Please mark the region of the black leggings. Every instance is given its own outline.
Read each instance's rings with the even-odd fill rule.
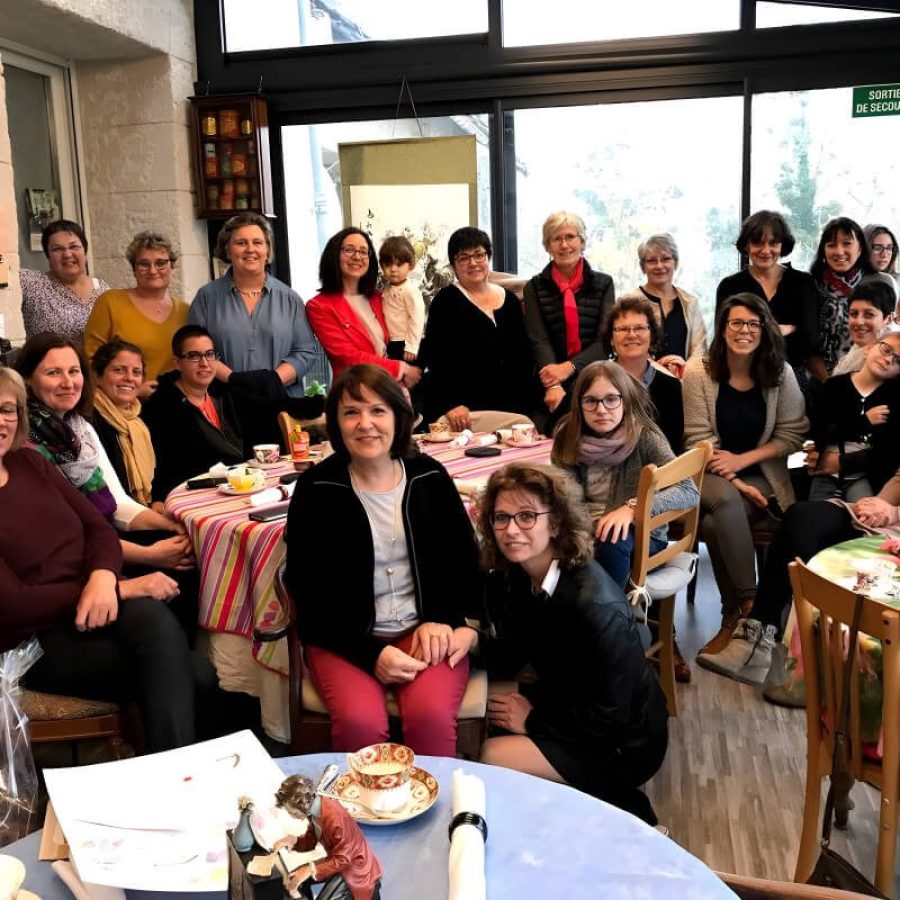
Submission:
[[[861,535],[852,525],[850,514],[842,507],[827,501],[796,502],[787,510],[767,552],[765,564],[750,617],[758,620],[764,625],[774,625],[780,636],[792,599],[788,565],[798,557],[806,562],[820,550]]]
[[[39,634],[43,654],[25,676],[25,684],[34,690],[120,702],[136,701],[140,705],[149,751],[159,751],[191,744],[195,739],[194,714],[195,707],[194,668],[186,636],[173,613],[164,603],[148,598],[136,598],[121,602],[116,622],[93,631],[79,632],[71,622],[55,626]]]

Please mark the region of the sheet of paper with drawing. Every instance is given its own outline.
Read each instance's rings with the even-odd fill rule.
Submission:
[[[251,732],[244,731],[181,749],[122,761],[71,769],[46,770],[47,789],[83,881],[126,888],[167,891],[195,891],[224,890],[227,886],[226,829],[234,826],[238,817],[238,797],[247,796],[266,807],[285,776]]]

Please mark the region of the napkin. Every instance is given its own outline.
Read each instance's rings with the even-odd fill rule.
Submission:
[[[486,883],[484,867],[485,853],[485,842],[480,831],[475,825],[461,824],[453,831],[449,856],[449,900],[486,900]],[[452,812],[454,817],[461,812],[470,812],[485,817],[486,810],[485,787],[483,780],[474,775],[466,774],[461,768],[453,772],[452,789]]]
[[[262,507],[275,504],[280,503],[291,498],[297,482],[292,482],[286,485],[278,485],[249,496],[250,504],[255,507]]]
[[[458,447],[467,446],[472,441],[473,433],[470,429],[465,429],[460,432],[456,438],[451,441],[451,446]]]
[[[208,473],[210,476],[217,477],[221,477],[227,475],[228,470],[228,466],[221,462],[218,462],[209,468]]]

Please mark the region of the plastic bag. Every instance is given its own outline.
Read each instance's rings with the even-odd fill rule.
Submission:
[[[21,708],[20,680],[44,652],[36,639],[31,639],[0,655],[0,847],[30,833],[33,818],[37,815],[38,781],[28,736],[27,719]]]

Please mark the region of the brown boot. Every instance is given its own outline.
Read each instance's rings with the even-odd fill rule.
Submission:
[[[722,624],[717,634],[698,651],[698,655],[703,654],[711,655],[719,653],[727,647],[731,640],[740,619],[746,617],[752,608],[753,600],[746,600],[740,604],[739,608],[722,614]]]

